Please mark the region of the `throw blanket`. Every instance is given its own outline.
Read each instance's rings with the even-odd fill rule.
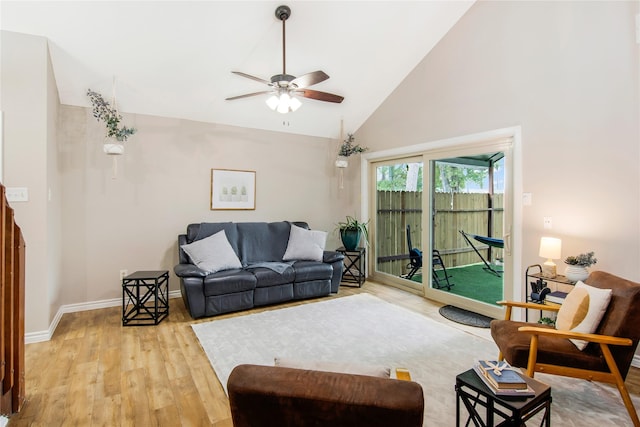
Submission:
[[[246,269],[258,268],[259,267],[267,268],[280,274],[283,274],[287,268],[292,267],[293,261],[288,262],[262,262],[250,264],[244,267]]]

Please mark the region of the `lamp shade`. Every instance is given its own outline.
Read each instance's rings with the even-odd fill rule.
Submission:
[[[542,237],[540,241],[539,256],[544,258],[551,259],[557,259],[561,258],[561,239],[550,237]]]

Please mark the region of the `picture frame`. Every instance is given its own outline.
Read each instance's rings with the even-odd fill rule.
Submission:
[[[255,210],[256,190],[256,171],[247,170],[215,169],[211,168],[211,182],[210,205],[210,210]]]

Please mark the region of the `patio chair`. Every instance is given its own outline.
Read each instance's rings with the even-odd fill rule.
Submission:
[[[616,385],[634,426],[640,426],[640,421],[624,381],[633,359],[640,337],[640,283],[633,282],[602,271],[597,271],[590,274],[585,283],[592,287],[612,290],[611,299],[595,332],[590,334],[559,330],[549,326],[510,320],[512,307],[540,309],[540,304],[502,301],[498,303],[507,306],[505,320],[492,320],[491,325],[491,334],[499,350],[499,360],[505,359],[513,366],[526,368],[526,376],[533,377],[535,372],[579,378],[607,383]],[[581,350],[569,340],[584,340],[589,343]],[[560,306],[545,306],[545,310],[560,311]]]
[[[449,291],[453,285],[448,279],[452,276],[449,276],[439,251],[434,249],[432,252],[432,270],[433,286],[438,289],[446,288]],[[409,248],[410,262],[407,266],[410,270],[408,274],[404,277],[410,280],[421,267],[422,269],[422,251],[412,246],[410,230],[410,225],[407,225],[406,229],[408,249]]]

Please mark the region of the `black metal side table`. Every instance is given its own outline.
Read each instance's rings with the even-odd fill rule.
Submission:
[[[122,279],[123,299],[123,303],[122,322],[123,326],[133,326],[156,325],[169,315],[169,275],[168,271],[137,271],[127,276]]]
[[[526,426],[525,422],[541,411],[545,410],[540,426],[550,427],[551,407],[551,387],[530,377],[522,376],[534,391],[536,396],[526,398],[501,396],[495,395],[479,377],[475,370],[471,369],[457,375],[455,388],[457,397],[456,404],[456,426],[461,426],[460,413],[460,405],[462,401],[470,416],[464,425],[468,426],[471,420],[475,426],[490,427],[496,426],[513,427]],[[486,416],[484,422],[478,410],[477,405],[485,408]],[[502,419],[498,424],[495,420],[496,415]]]
[[[343,247],[339,247],[336,251],[344,254],[344,264],[341,282],[346,283],[353,283],[357,284],[357,287],[361,287],[365,280],[366,268],[366,249],[363,247],[359,247],[354,250],[348,250]]]

